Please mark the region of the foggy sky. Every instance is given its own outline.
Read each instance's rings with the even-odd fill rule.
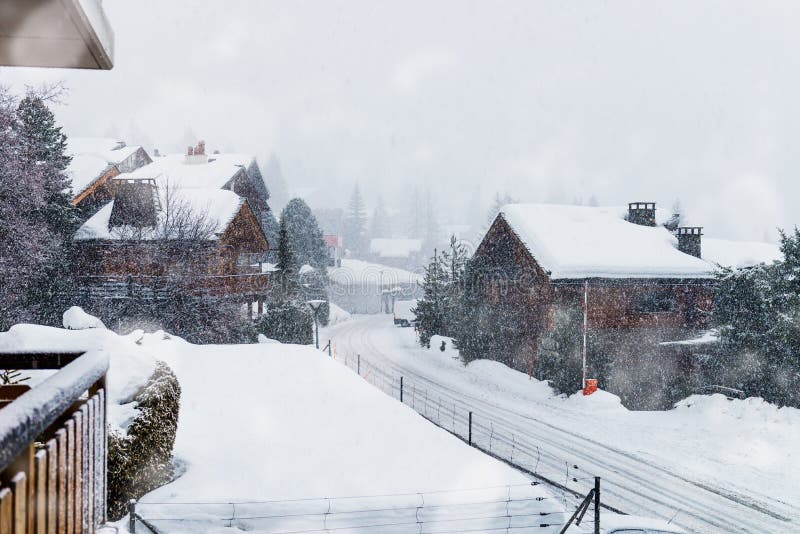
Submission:
[[[114,135],[166,151],[183,150],[189,137],[205,138],[209,148],[255,153],[263,163],[272,151],[279,156],[289,188],[316,186],[330,192],[311,201],[343,205],[357,180],[371,205],[381,193],[387,203],[399,209],[412,184],[431,188],[443,222],[465,222],[476,197],[487,207],[497,189],[523,201],[569,202],[594,195],[602,205],[652,200],[667,208],[679,197],[692,224],[705,225],[707,235],[758,240],[776,238],[775,226],[790,227],[799,222],[800,126],[800,5],[795,2],[674,1],[540,2],[291,1],[105,0],[103,4],[116,35],[115,67],[111,72],[0,68],[0,82],[16,86],[63,79],[71,92],[56,115],[71,135]]]

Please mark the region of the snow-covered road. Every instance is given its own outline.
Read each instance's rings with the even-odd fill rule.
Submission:
[[[693,532],[797,532],[800,528],[800,469],[796,450],[800,442],[800,411],[789,409],[778,410],[757,400],[729,401],[719,396],[699,398],[668,412],[629,412],[603,391],[590,397],[553,397],[549,387],[492,361],[477,361],[465,367],[454,358],[455,351],[423,350],[416,345],[413,330],[393,327],[390,315],[358,316],[323,331],[322,336],[333,340],[338,360],[354,368],[357,364],[356,354],[361,355],[361,374],[395,396],[399,394],[399,377],[404,376],[404,401],[422,413],[465,436],[468,412],[473,411],[473,437],[479,444],[507,457],[514,454],[514,462],[584,493],[589,490],[594,475],[603,477],[603,502],[629,513],[667,518]]]

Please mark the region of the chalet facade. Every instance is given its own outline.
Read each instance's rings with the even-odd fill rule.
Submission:
[[[597,374],[606,373],[604,387],[625,397],[623,384],[631,379],[630,369],[637,360],[658,358],[660,344],[665,341],[687,339],[709,326],[714,294],[714,279],[718,266],[771,260],[778,256],[777,247],[766,245],[761,248],[741,247],[742,254],[758,250],[751,260],[720,258],[720,251],[729,252],[733,249],[723,240],[708,240],[713,254],[704,254],[702,229],[698,227],[666,227],[667,218],[657,211],[654,203],[630,203],[627,210],[616,208],[523,204],[507,205],[501,210],[475,252],[475,258],[485,266],[481,289],[486,301],[505,307],[510,312],[518,335],[511,354],[502,356],[513,367],[528,373],[543,350],[553,350],[553,335],[566,316],[577,317],[579,323],[570,332],[580,338],[582,313],[585,305],[591,352],[602,355],[603,360],[616,362],[616,369],[593,370]]]
[[[257,261],[269,251],[269,243],[264,231],[262,215],[268,209],[265,186],[258,187],[246,166],[255,160],[246,156],[230,155],[206,156],[202,143],[185,155],[157,157],[152,163],[109,179],[114,196],[80,227],[74,237],[82,252],[76,269],[86,298],[127,298],[134,295],[154,299],[170,297],[170,291],[196,296],[240,299],[244,302],[264,302],[269,291],[271,274],[262,272]]]
[[[69,138],[67,151],[72,157],[67,173],[71,180],[73,197],[71,203],[79,209],[85,220],[114,197],[112,179],[122,173],[131,172],[152,162],[151,158],[141,146],[128,146],[122,141],[106,138]]]

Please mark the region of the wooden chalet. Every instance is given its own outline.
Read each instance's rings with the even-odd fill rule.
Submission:
[[[79,208],[85,219],[92,215],[103,205],[113,198],[112,179],[120,174],[133,171],[153,161],[141,146],[128,146],[122,141],[104,138],[69,138],[67,151],[72,157],[67,173],[71,179],[73,196],[72,204]]]
[[[240,299],[244,302],[263,302],[269,292],[271,273],[263,273],[258,262],[270,249],[261,221],[246,195],[254,198],[254,202],[268,209],[265,198],[252,183],[252,178],[241,164],[242,157],[206,157],[201,145],[181,159],[168,156],[158,158],[151,164],[110,179],[114,197],[78,229],[75,239],[82,247],[77,269],[85,296],[89,298],[168,298],[176,291],[195,296]]]
[[[627,211],[611,208],[526,204],[506,205],[497,216],[474,254],[485,267],[482,289],[488,301],[505,307],[518,341],[510,354],[503,355],[504,360],[521,371],[529,372],[535,364],[536,355],[549,347],[550,335],[565,317],[580,318],[585,302],[593,350],[613,355],[614,360],[637,357],[669,339],[684,339],[706,326],[712,306],[714,266],[699,257],[700,229],[679,229],[677,237],[664,227],[657,225],[655,203],[632,203]],[[579,319],[573,335],[581,337]]]

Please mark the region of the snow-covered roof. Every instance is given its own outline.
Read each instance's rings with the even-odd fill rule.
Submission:
[[[354,259],[341,259],[341,267],[328,267],[328,278],[333,282],[343,285],[351,285],[392,286],[403,284],[414,284],[423,282],[423,276],[406,270],[388,266]]]
[[[707,278],[713,276],[714,267],[707,262],[677,250],[677,239],[663,226],[650,227],[634,224],[624,220],[619,208],[532,204],[508,204],[499,212],[542,268],[550,273],[551,279],[598,278]]]
[[[418,239],[396,238],[373,238],[370,242],[370,252],[382,258],[408,258],[413,254],[421,251],[422,247],[422,240]]]
[[[77,137],[72,137],[67,140],[66,153],[72,156],[72,160],[67,168],[67,173],[72,182],[73,195],[77,195],[84,191],[112,165],[121,163],[139,150],[140,146],[127,146],[124,141],[111,138]]]
[[[703,259],[723,267],[728,267],[736,269],[750,267],[763,263],[769,264],[777,260],[783,260],[783,255],[779,246],[771,243],[757,242],[743,242],[712,238],[703,236],[701,247],[701,254]]]
[[[173,189],[170,193],[179,202],[184,202],[192,209],[195,214],[202,214],[216,226],[216,234],[212,239],[219,237],[228,226],[245,200],[230,190],[204,188],[206,189]],[[81,225],[74,236],[74,240],[116,239],[128,234],[123,227],[109,227],[110,220],[113,209],[114,201],[111,201]],[[164,188],[159,188],[162,207],[166,204]]]
[[[168,185],[183,189],[209,188],[218,189],[223,187],[239,172],[246,168],[255,158],[241,154],[210,154],[206,163],[187,163],[185,155],[181,154],[170,154],[161,157],[155,158],[153,162],[130,172],[120,174],[116,179],[135,179],[152,178],[157,180],[160,186]]]

